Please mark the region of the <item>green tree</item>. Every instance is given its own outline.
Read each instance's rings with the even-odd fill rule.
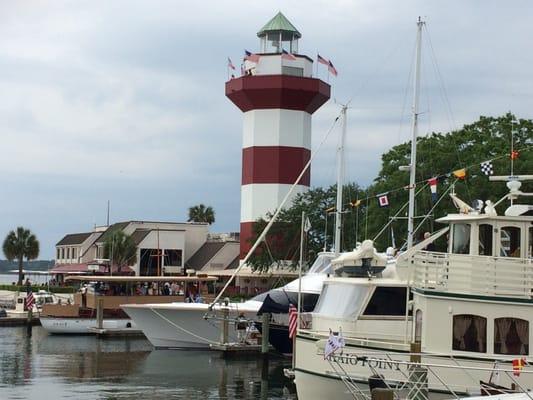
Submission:
[[[23,259],[25,258],[29,261],[37,258],[39,254],[39,242],[34,234],[30,230],[23,227],[17,227],[15,231],[10,231],[4,240],[3,245],[3,250],[4,254],[9,261],[16,259],[18,260],[18,285],[22,285],[23,275]]]
[[[215,222],[215,212],[211,206],[206,206],[203,204],[198,204],[200,205],[193,206],[189,208],[188,213],[189,216],[188,219],[189,222],[202,222],[206,223],[211,224]]]
[[[117,266],[120,273],[121,268],[135,264],[137,260],[137,247],[133,240],[132,236],[126,234],[120,230],[116,230],[112,235],[108,236],[104,243],[104,257],[110,260],[112,266]]]
[[[504,182],[489,183],[487,177],[480,172],[480,161],[493,160],[495,175],[510,175],[510,150],[512,135],[515,149],[521,149],[519,158],[514,161],[514,174],[533,174],[533,120],[517,119],[511,112],[499,117],[481,117],[476,121],[450,133],[433,133],[417,139],[417,180],[416,215],[425,215],[433,208],[429,187],[424,187],[426,179],[439,175],[438,193],[442,194],[454,182],[456,194],[468,203],[476,199],[497,201],[508,192]],[[410,161],[410,141],[396,146],[382,155],[382,167],[374,182],[365,189],[352,182],[344,188],[343,211],[342,250],[352,249],[357,242],[368,238],[375,239],[376,247],[382,250],[392,245],[400,248],[407,238],[407,207],[399,211],[408,201],[408,190],[403,189],[409,184],[409,172],[399,171],[399,166],[408,165]],[[297,196],[291,207],[281,212],[265,241],[251,258],[250,263],[254,269],[266,270],[280,260],[290,260],[295,266],[298,261],[301,212],[305,210],[311,221],[311,227],[306,255],[310,263],[324,245],[326,216],[325,210],[335,205],[336,187],[332,186],[326,189],[316,188]],[[432,216],[417,230],[416,237],[420,237],[425,231],[434,231],[440,227],[434,220],[456,210],[451,201],[445,198],[431,212]],[[329,214],[327,220],[327,244],[331,247],[335,215]],[[379,207],[376,196],[381,193],[388,193],[390,207]],[[457,181],[450,172],[467,167],[466,179]],[[254,227],[255,232],[252,243],[266,225],[266,220],[259,220]],[[378,232],[399,212],[398,218],[376,239]],[[533,182],[523,182],[522,191],[533,192]],[[363,199],[358,207],[350,207],[349,203],[357,199]],[[499,213],[503,214],[505,205],[499,207]]]

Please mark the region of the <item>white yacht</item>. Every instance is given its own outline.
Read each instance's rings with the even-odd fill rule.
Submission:
[[[388,381],[404,382],[408,373],[397,361],[408,360],[411,343],[420,344],[422,362],[428,364],[459,363],[467,369],[444,369],[437,371],[455,393],[476,394],[480,392],[480,382],[488,382],[495,365],[514,372],[500,375],[499,385],[510,388],[519,386],[524,390],[533,390],[533,374],[529,364],[533,359],[531,347],[533,316],[533,205],[516,203],[518,196],[533,196],[520,191],[520,178],[533,177],[508,177],[509,194],[494,205],[487,201],[484,210],[472,208],[451,195],[461,212],[436,220],[449,226],[398,257],[395,272],[385,278],[384,261],[371,252],[354,256],[351,262],[340,257],[332,262],[336,276],[326,279],[315,311],[310,316],[310,327],[299,331],[296,339],[295,380],[299,398],[312,399],[332,398],[345,399],[353,398],[346,386],[346,377],[355,382],[366,383],[371,373],[367,364],[370,356],[374,361],[372,367]],[[343,336],[345,345],[342,352],[325,357],[323,348],[332,330]],[[448,246],[445,252],[422,250],[426,245],[444,234],[448,234]],[[507,197],[512,202],[503,215],[497,215],[496,206]],[[443,387],[431,374],[427,381],[430,390]]]
[[[226,308],[229,312],[230,320],[236,320],[241,313],[250,322],[258,319],[257,314],[263,305],[263,301],[269,296],[274,299],[281,297],[297,299],[298,279],[280,288],[273,289],[242,303],[215,304],[211,311],[208,304],[176,302],[165,304],[125,304],[120,307],[129,315],[136,325],[156,348],[172,348],[179,349],[208,348],[212,344],[220,342],[221,335],[220,312]],[[319,255],[307,274],[302,277],[302,292],[310,310],[314,309],[315,304],[322,289],[322,284],[328,273],[333,254],[325,252]],[[286,328],[286,321],[285,312],[273,314],[273,327],[272,332],[280,334],[276,343],[283,348],[287,346],[285,342],[290,342]],[[238,340],[235,324],[229,323],[229,340],[234,342]]]

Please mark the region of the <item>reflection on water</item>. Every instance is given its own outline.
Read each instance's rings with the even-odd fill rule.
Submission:
[[[40,327],[34,328],[31,338],[26,333],[26,328],[0,328],[0,399],[61,399],[65,398],[88,399],[135,399],[139,398],[160,399],[295,399],[294,389],[283,376],[283,368],[290,365],[290,359],[271,359],[267,362],[255,358],[245,359],[222,359],[219,354],[210,352],[154,350],[146,340],[135,338],[98,339],[91,336],[50,336]]]

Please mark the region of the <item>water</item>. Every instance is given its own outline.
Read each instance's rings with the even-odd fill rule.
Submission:
[[[40,275],[28,273],[25,277],[28,277],[33,284],[37,284],[39,285],[47,282],[48,276],[49,275]],[[13,282],[17,282],[18,278],[18,274],[0,274],[0,284],[12,284]]]
[[[210,352],[163,350],[153,350],[148,340],[137,338],[113,338],[99,339],[93,336],[69,336],[49,335],[40,327],[34,327],[31,337],[27,335],[26,327],[0,327],[0,399],[118,399],[294,399],[294,387],[283,375],[283,368],[290,366],[290,359],[272,358],[266,363],[258,357],[245,359],[222,359],[218,353]]]

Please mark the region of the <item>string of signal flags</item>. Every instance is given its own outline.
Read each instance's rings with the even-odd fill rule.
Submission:
[[[260,54],[253,53],[245,49],[244,52],[243,62],[241,65],[241,75],[246,75],[246,71],[244,65],[244,61],[249,61],[249,62],[257,64],[261,58]],[[321,64],[326,66],[330,74],[336,77],[338,76],[338,72],[331,60],[327,59],[319,54],[317,54],[317,63]],[[281,56],[282,59],[294,61],[298,58],[288,50],[282,49]],[[236,72],[236,68],[230,57],[227,57],[227,62],[228,76],[230,71],[231,70]],[[235,77],[232,73],[231,77],[234,78]]]
[[[435,176],[415,183],[413,186],[407,185],[381,193],[350,201],[347,205],[352,208],[357,208],[362,204],[373,199],[377,199],[378,205],[383,208],[390,206],[389,195],[396,192],[408,190],[412,187],[416,187],[422,184],[428,185],[430,189],[432,202],[435,203],[438,199],[437,187],[439,180],[446,178],[454,177],[458,180],[464,180],[467,178],[468,172],[475,168],[479,168],[479,170],[483,175],[488,176],[494,175],[494,169],[493,162],[507,157],[512,160],[518,160],[521,153],[531,150],[533,146],[529,146],[518,150],[514,150],[510,153],[509,153],[465,167]],[[326,213],[335,212],[337,207],[330,207],[325,210]]]

